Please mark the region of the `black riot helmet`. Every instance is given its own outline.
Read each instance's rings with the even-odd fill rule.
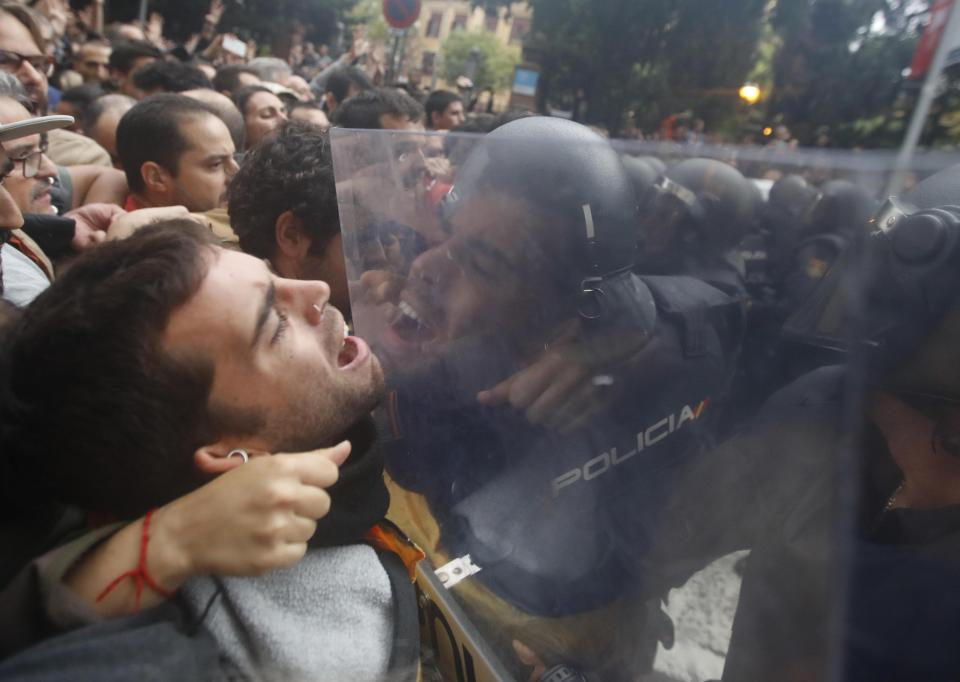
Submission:
[[[822,196],[821,192],[816,188],[812,186],[801,176],[794,174],[789,174],[778,179],[771,187],[768,199],[768,205],[780,215],[798,223],[806,223]]]
[[[445,201],[444,212],[452,211],[472,193],[490,191],[514,195],[549,213],[563,217],[564,227],[570,232],[557,236],[584,245],[582,268],[597,277],[632,265],[633,231],[637,207],[631,184],[618,155],[606,140],[585,126],[563,119],[548,117],[528,117],[510,122],[490,133],[470,155],[457,174],[453,188]]]
[[[645,196],[647,189],[656,183],[662,172],[644,159],[624,154],[621,158],[622,163],[633,185],[638,198]]]
[[[864,227],[880,206],[875,198],[861,186],[847,180],[832,180],[825,183],[820,187],[818,200],[810,210],[804,229],[804,237],[816,234],[839,234],[854,243],[859,243],[867,234]]]
[[[577,308],[581,316],[588,319],[612,318],[633,306],[628,300],[637,294],[633,282],[622,286],[634,263],[637,202],[632,184],[618,155],[606,140],[585,126],[566,120],[548,117],[528,117],[513,121],[493,131],[473,150],[457,173],[454,186],[441,206],[441,213],[448,218],[473,195],[503,194],[521,199],[551,218],[556,242],[564,245],[562,259],[557,265],[578,296]]]
[[[791,262],[801,238],[802,233],[822,195],[801,176],[792,174],[783,176],[772,185],[767,202],[762,208],[761,226],[767,237],[770,266],[781,275]]]
[[[643,162],[655,170],[658,176],[666,173],[667,169],[667,164],[661,159],[655,156],[643,155],[642,156],[632,157]]]
[[[891,197],[869,222],[871,230],[862,249],[850,249],[830,271],[802,309],[788,321],[784,331],[786,336],[835,349],[859,348],[865,350],[875,377],[889,388],[903,394],[956,402],[960,401],[960,164],[932,176],[901,198]]]
[[[649,189],[641,202],[638,266],[642,272],[660,272],[685,257],[719,254],[736,245],[754,222],[763,199],[758,188],[733,167],[720,161],[700,158],[683,161],[669,169],[659,181]]]

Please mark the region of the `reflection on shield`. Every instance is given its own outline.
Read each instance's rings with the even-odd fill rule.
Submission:
[[[837,327],[852,338],[858,331],[859,286],[867,270],[849,248],[871,233],[865,224],[830,233],[813,223],[839,214],[824,202],[840,190],[808,188],[802,163],[823,171],[825,158],[792,159],[772,187],[754,181],[753,159],[673,159],[661,149],[633,150],[627,172],[619,149],[581,125],[555,119],[525,118],[483,136],[447,136],[441,147],[456,150],[456,163],[436,163],[439,144],[426,134],[336,129],[331,133],[354,323],[384,364],[391,396],[378,414],[392,499],[390,516],[428,555],[420,570],[425,644],[448,679],[527,679],[533,666],[590,679],[703,679],[727,674],[733,679],[825,678],[845,645],[834,629],[846,609],[850,535],[862,447],[855,440],[864,422],[862,343],[823,344],[823,334],[780,334],[787,317],[820,314],[803,306],[842,277],[851,307],[835,311]],[[667,162],[638,174],[642,150]],[[854,199],[872,213],[874,201],[865,190]]]

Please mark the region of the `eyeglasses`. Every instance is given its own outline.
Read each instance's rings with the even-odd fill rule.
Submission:
[[[0,163],[0,185],[16,169],[17,164],[21,164],[23,177],[28,179],[36,176],[39,171],[43,156],[46,152],[48,148],[48,144],[44,141],[37,150],[17,158],[7,158],[5,162]]]
[[[21,68],[24,62],[28,62],[34,69],[48,77],[52,76],[54,69],[55,61],[52,57],[45,55],[23,55],[16,52],[0,49],[0,69],[10,72],[16,72]]]

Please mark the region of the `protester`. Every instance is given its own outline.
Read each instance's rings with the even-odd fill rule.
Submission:
[[[212,80],[213,89],[231,98],[239,89],[249,86],[256,85],[261,83],[258,72],[246,65],[231,64],[222,66],[217,70],[216,74]]]
[[[109,153],[113,167],[122,170],[117,150],[116,137],[118,125],[123,115],[136,104],[136,100],[128,96],[120,94],[108,94],[93,100],[84,113],[82,120],[83,133],[95,141]]]
[[[134,87],[145,96],[163,93],[176,93],[199,88],[211,88],[212,86],[208,78],[199,68],[176,61],[166,61],[158,60],[140,67],[135,70],[132,75]]]
[[[245,124],[245,148],[250,149],[254,147],[268,134],[283,124],[287,119],[287,107],[277,96],[266,87],[259,85],[244,87],[236,92],[233,99],[236,106],[243,115]]]
[[[0,124],[0,158],[3,164],[0,174],[0,260],[0,293],[5,302],[18,306],[25,306],[48,287],[52,276],[53,266],[34,241],[19,229],[24,226],[25,222],[20,206],[7,189],[10,175],[18,170],[17,163],[7,155],[6,148],[25,138],[36,136],[58,126],[64,126],[67,122],[39,118],[33,120],[33,124],[16,129]]]
[[[106,27],[105,35],[111,44],[115,46],[121,43],[130,42],[146,42],[146,37],[143,31],[140,27],[130,23],[118,22],[114,22]]]
[[[465,119],[463,100],[455,93],[443,90],[438,90],[431,93],[425,103],[426,122],[428,128],[436,130],[449,130],[455,128],[463,123]]]
[[[308,123],[289,122],[251,151],[228,189],[228,200],[232,226],[239,238],[240,247],[247,253],[270,261],[274,269],[280,276],[291,279],[322,279],[330,285],[332,303],[347,316],[350,305],[344,263],[329,138],[325,132]]]
[[[315,102],[298,102],[291,107],[288,114],[290,119],[310,123],[322,129],[326,129],[330,127],[330,122],[320,105]]]
[[[323,98],[328,115],[332,115],[345,100],[359,93],[373,89],[375,86],[367,75],[357,67],[350,66],[334,69],[325,82],[323,93]]]
[[[17,3],[5,1],[0,4],[0,50],[4,50],[8,54],[19,55],[16,60],[4,60],[0,65],[3,70],[16,76],[24,86],[28,95],[37,105],[38,111],[42,113],[46,112],[48,103],[48,78],[53,72],[54,63],[52,58],[44,54],[40,46],[45,44],[34,14],[26,7]]]
[[[52,187],[59,175],[57,168],[44,153],[46,146],[42,141],[40,133],[22,138],[5,146],[6,155],[14,164],[14,169],[7,177],[5,184],[7,190],[23,213],[56,214],[57,210],[52,203]],[[29,113],[17,101],[7,98],[0,98],[0,122],[7,124],[29,119]]]
[[[423,130],[424,107],[407,94],[393,89],[381,88],[364,91],[346,100],[335,112],[333,121],[338,127],[361,129]]]
[[[283,60],[275,57],[258,57],[251,60],[247,63],[247,67],[255,72],[262,81],[267,81],[282,84],[284,79],[292,74],[291,66]]]
[[[124,206],[129,210],[137,208],[182,205],[192,212],[208,211],[224,204],[226,187],[238,167],[232,155],[236,152],[229,130],[211,108],[183,95],[165,94],[151,97],[140,102],[121,119],[117,132],[118,155],[127,178],[131,193]]]
[[[56,168],[56,182],[48,182],[46,190],[52,189],[52,200],[58,211],[62,213],[89,203],[117,203],[126,192],[126,183],[121,173],[113,169],[96,165],[72,165],[68,167],[60,166]],[[29,118],[32,104],[26,97],[20,84],[12,76],[0,73],[0,97],[4,103],[2,118],[8,123]],[[94,143],[79,135],[68,133],[74,138]],[[48,141],[54,130],[47,133]]]
[[[74,117],[76,124],[67,129],[80,133],[80,126],[87,110],[93,101],[106,94],[100,83],[89,83],[71,88],[61,93],[60,100],[56,108],[56,113]]]
[[[230,98],[225,95],[210,89],[202,88],[182,92],[183,95],[202,102],[212,109],[227,127],[234,143],[235,149],[243,150],[245,142],[245,123],[242,115]]]
[[[140,68],[152,62],[163,59],[163,54],[154,46],[141,40],[114,44],[109,61],[109,70],[111,83],[118,92],[139,100],[142,95],[133,82],[132,75]]]
[[[106,81],[109,77],[109,60],[111,52],[110,44],[100,41],[90,41],[81,46],[77,55],[74,60],[73,67],[76,72],[80,74],[83,79],[84,83],[98,83]]]
[[[21,484],[34,486],[32,493],[16,498],[33,504],[41,496],[132,519],[148,511],[143,523],[145,552],[152,507],[166,503],[235,466],[241,448],[245,458],[311,444],[332,446],[350,437],[354,447],[331,494],[330,512],[319,525],[313,548],[290,569],[258,578],[167,580],[159,595],[178,588],[185,617],[198,618],[214,640],[221,662],[214,665],[227,674],[269,678],[310,676],[320,669],[340,680],[415,679],[417,650],[415,599],[408,571],[382,538],[399,538],[380,523],[388,502],[377,453],[363,438],[372,431],[368,413],[384,389],[378,361],[362,340],[346,335],[342,317],[328,302],[328,288],[321,282],[297,282],[274,277],[260,260],[214,247],[191,224],[172,223],[105,246],[82,259],[15,324],[5,359],[11,392],[0,410],[5,436],[4,460],[16,468]],[[30,454],[59,447],[30,435],[34,418],[59,424],[47,436],[90,433],[62,462]],[[23,380],[23,372],[49,353],[48,343],[70,346],[78,355],[59,354],[43,391]],[[94,362],[84,358],[87,336],[109,342]],[[316,484],[325,488],[337,478],[332,464]],[[80,405],[66,395],[82,390],[88,414],[80,415]],[[315,498],[307,510],[326,509],[325,500]],[[101,466],[112,469],[110,478],[96,475]],[[56,406],[36,400],[57,395]],[[371,528],[378,529],[368,542],[363,539]],[[150,645],[137,654],[148,659]],[[218,604],[207,608],[215,592]],[[18,660],[5,663],[15,671]]]
[[[35,14],[21,4],[0,1],[0,49],[27,57],[16,64],[10,63],[1,67],[19,80],[33,104],[35,112],[46,113],[48,106],[48,77],[53,71],[53,62],[40,48],[44,41]],[[109,155],[93,141],[69,131],[60,129],[48,132],[50,158],[62,166],[85,164],[109,166]]]

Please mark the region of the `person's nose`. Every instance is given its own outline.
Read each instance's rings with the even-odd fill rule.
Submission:
[[[420,254],[413,262],[410,269],[410,279],[421,284],[434,285],[439,285],[444,281],[449,281],[449,277],[456,265],[448,245],[440,244]]]
[[[304,319],[312,326],[320,324],[324,308],[328,304],[330,296],[330,287],[326,282],[318,280],[282,280],[283,285],[278,285],[278,296],[288,297],[291,309],[302,314]]]
[[[58,168],[46,154],[42,154],[41,157],[40,164],[37,175],[44,178],[55,178],[59,176]]]
[[[29,91],[33,88],[38,88],[46,89],[46,83],[44,75],[39,71],[28,61],[24,60],[21,65],[17,73],[18,78],[25,88]]]
[[[226,175],[228,180],[232,179],[239,169],[239,164],[232,154],[227,160],[225,164]]]

